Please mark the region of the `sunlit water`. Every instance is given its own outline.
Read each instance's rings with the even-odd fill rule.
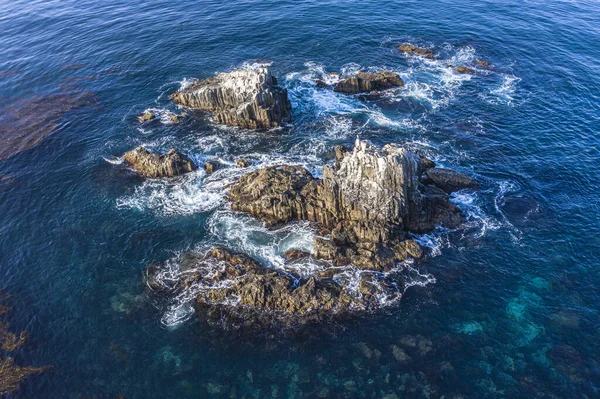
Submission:
[[[26,380],[16,398],[71,398],[334,397],[502,397],[597,397],[600,381],[599,311],[600,195],[600,6],[594,1],[417,2],[333,1],[311,2],[98,2],[69,0],[61,2],[5,2],[0,5],[0,141],[18,133],[27,137],[25,150],[0,160],[0,285],[12,294],[12,326],[29,331],[30,341],[16,354],[18,364],[53,365],[55,370]],[[386,310],[304,334],[229,335],[198,320],[187,295],[162,300],[149,296],[143,282],[144,267],[153,262],[176,262],[182,253],[221,244],[250,255],[265,265],[307,276],[323,265],[285,265],[281,254],[291,247],[310,250],[314,233],[306,224],[294,224],[272,232],[249,217],[230,212],[224,199],[228,185],[244,173],[268,165],[288,163],[303,165],[318,177],[335,144],[351,145],[357,135],[378,144],[405,143],[443,165],[472,175],[481,185],[480,191],[455,193],[453,199],[467,214],[466,228],[414,237],[428,250],[425,260],[402,266],[403,294],[380,299]],[[270,63],[281,84],[289,89],[294,121],[291,126],[262,133],[216,126],[201,112],[178,124],[171,123],[169,116],[180,112],[167,95],[195,79],[258,63]],[[227,166],[209,177],[201,170],[175,179],[143,180],[123,166],[122,153],[140,144],[161,152],[173,147],[187,153],[197,164],[217,159]],[[383,68],[398,72],[407,84],[374,100],[316,89],[314,79],[332,80],[334,71],[349,73]],[[404,42],[434,48],[441,59],[431,60],[403,55],[395,47]],[[448,64],[470,66],[479,59],[493,64],[474,75],[457,74]],[[338,279],[351,290],[359,272],[350,267]],[[146,109],[159,113],[159,119],[142,125],[135,118]],[[234,161],[242,155],[253,163],[248,169],[237,168]]]

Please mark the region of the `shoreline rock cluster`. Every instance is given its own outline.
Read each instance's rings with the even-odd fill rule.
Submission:
[[[439,223],[455,229],[464,221],[460,210],[450,202],[448,192],[477,186],[468,176],[449,170],[437,168],[433,162],[399,146],[389,145],[379,148],[357,139],[353,150],[336,146],[336,165],[324,167],[322,179],[314,178],[304,167],[287,165],[266,167],[244,175],[230,187],[229,198],[233,210],[248,213],[271,227],[280,226],[293,221],[310,221],[321,236],[314,238],[314,253],[309,254],[293,249],[284,254],[290,263],[311,256],[316,260],[330,261],[334,267],[307,278],[262,266],[246,255],[233,253],[224,248],[214,248],[205,254],[188,254],[181,264],[180,278],[166,291],[175,291],[195,287],[196,306],[202,315],[213,320],[228,319],[263,324],[279,321],[286,323],[305,322],[348,312],[369,310],[377,306],[377,298],[393,287],[369,272],[360,276],[358,293],[351,293],[336,281],[337,268],[352,264],[360,270],[382,272],[393,270],[398,263],[409,258],[420,258],[424,253],[409,233],[432,231]],[[156,294],[165,290],[159,276],[160,266],[150,265],[147,274],[147,284]]]

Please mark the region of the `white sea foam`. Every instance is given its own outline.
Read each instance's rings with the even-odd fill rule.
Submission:
[[[124,158],[122,157],[110,156],[112,157],[102,157],[105,161],[111,164],[115,165],[119,165],[123,164],[124,160]]]
[[[273,65],[273,62],[269,61],[253,61],[249,62],[244,62],[239,68],[244,69],[251,70],[260,68],[269,67]]]
[[[277,229],[268,229],[258,220],[248,215],[225,210],[218,210],[208,219],[207,228],[215,243],[221,243],[226,242],[228,248],[236,252],[241,252],[249,255],[270,267],[284,269],[285,260],[282,255],[291,248],[307,252],[313,252],[313,239],[315,234],[308,223],[302,222],[291,223]]]
[[[502,103],[508,105],[512,105],[514,100],[514,96],[517,89],[518,83],[522,80],[514,75],[504,75],[501,85],[495,89],[491,90],[489,94],[492,96],[487,99],[493,103]]]
[[[178,215],[186,215],[211,211],[222,204],[224,194],[221,187],[202,186],[205,175],[204,171],[200,170],[178,177],[167,179],[146,179],[140,186],[136,187],[134,193],[117,199],[117,209],[135,209],[140,211],[151,210],[165,216]]]

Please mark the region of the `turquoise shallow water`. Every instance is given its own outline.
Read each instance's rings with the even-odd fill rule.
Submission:
[[[12,295],[11,325],[28,331],[31,339],[15,356],[18,364],[53,365],[54,371],[27,379],[14,398],[67,398],[338,397],[547,397],[599,397],[600,377],[599,316],[600,212],[600,139],[600,6],[594,1],[480,1],[338,2],[254,1],[177,3],[64,1],[0,3],[0,149],[0,285]],[[311,231],[300,225],[275,233],[225,209],[223,201],[224,185],[236,176],[233,167],[208,179],[202,172],[169,181],[143,181],[119,164],[122,152],[143,144],[159,151],[178,147],[198,162],[216,158],[229,162],[243,154],[259,166],[275,162],[302,163],[318,175],[334,144],[351,144],[357,135],[378,144],[407,143],[444,165],[473,175],[483,186],[475,193],[458,193],[453,200],[467,212],[467,228],[417,237],[427,246],[427,257],[407,277],[413,284],[399,302],[378,313],[296,335],[232,335],[201,323],[181,299],[163,302],[147,296],[142,281],[145,266],[199,246],[221,243],[251,254],[268,266],[277,266],[286,245],[310,245]],[[141,126],[135,117],[146,109],[177,112],[167,96],[187,81],[256,62],[269,62],[293,102],[293,126],[267,132],[248,132],[215,126],[199,113],[178,125],[158,121]],[[379,69],[397,70],[407,85],[375,101],[318,91],[312,82],[326,71]],[[434,62],[401,55],[395,47],[403,42],[434,48],[443,59]],[[470,64],[479,59],[492,62],[492,68],[473,76],[454,73],[446,64]]]

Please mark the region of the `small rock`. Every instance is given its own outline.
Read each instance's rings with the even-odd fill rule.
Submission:
[[[145,112],[139,116],[138,117],[138,121],[142,123],[152,120],[156,118],[156,116],[153,112],[147,111]]]
[[[167,154],[162,154],[152,153],[143,147],[139,147],[124,154],[125,161],[131,165],[134,170],[147,177],[168,177],[175,176],[190,172],[196,169],[194,163],[186,156],[171,148]]]
[[[456,72],[464,74],[468,73],[471,74],[475,73],[475,70],[472,68],[462,66],[458,66],[454,68]]]
[[[490,62],[479,60],[475,62],[475,64],[481,66],[485,67],[489,67],[490,66]]]
[[[245,168],[249,166],[250,164],[250,162],[245,158],[240,158],[236,160],[236,164],[241,168]]]
[[[432,49],[419,48],[419,47],[411,45],[401,45],[397,48],[403,52],[421,55],[425,57],[430,59],[434,59],[434,50]]]
[[[209,175],[215,172],[219,167],[219,163],[212,161],[207,161],[204,165],[203,167],[207,174],[209,174]]]
[[[319,88],[325,88],[331,86],[328,84],[324,81],[320,79],[317,79],[315,82],[316,86]]]
[[[173,123],[179,123],[180,120],[187,117],[187,114],[183,113],[179,113],[181,114],[173,114],[169,116],[170,121]]]
[[[397,73],[386,71],[381,71],[374,73],[360,72],[353,76],[344,78],[334,84],[334,91],[350,94],[361,93],[368,93],[377,90],[382,90],[394,87],[399,87],[404,85],[404,83]]]

